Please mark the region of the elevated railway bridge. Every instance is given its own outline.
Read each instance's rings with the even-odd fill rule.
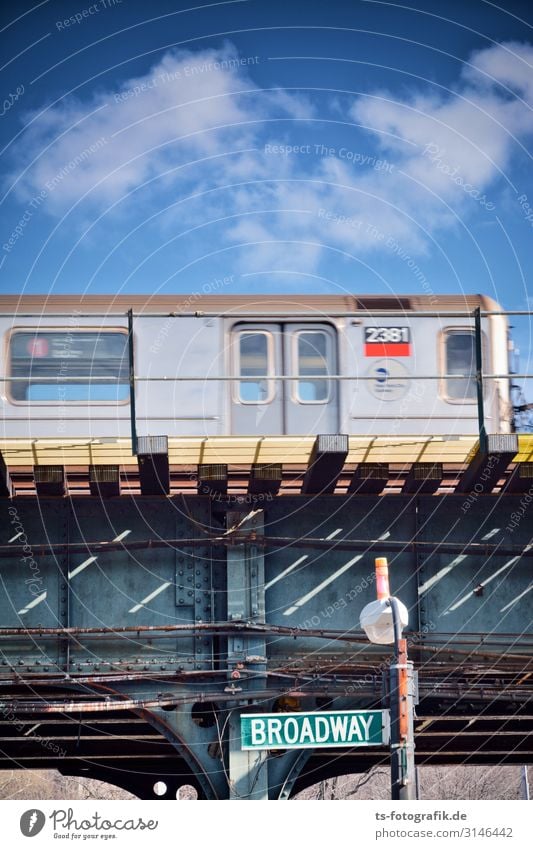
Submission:
[[[359,611],[375,597],[373,557],[389,557],[392,590],[409,608],[408,646],[419,676],[415,734],[417,764],[520,764],[533,762],[533,695],[532,571],[533,437],[513,434],[486,437],[481,446],[476,437],[351,437],[327,434],[316,437],[139,438],[135,456],[129,439],[8,440],[0,441],[0,767],[5,768],[56,768],[66,775],[84,775],[116,784],[143,798],[174,798],[181,785],[193,785],[201,798],[288,798],[305,786],[334,775],[358,772],[389,759],[385,747],[259,751],[241,750],[241,714],[379,708],[383,702],[383,673],[391,659],[389,647],[370,645],[359,625]]]

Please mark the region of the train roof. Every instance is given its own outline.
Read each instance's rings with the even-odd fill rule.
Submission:
[[[493,299],[485,295],[372,295],[356,294],[334,295],[280,295],[265,293],[251,295],[207,294],[193,293],[169,295],[45,295],[0,295],[0,313],[17,315],[23,313],[51,314],[55,313],[68,314],[78,312],[98,314],[124,314],[130,309],[139,314],[195,314],[199,313],[214,314],[287,314],[314,315],[349,314],[390,310],[424,312],[452,311],[467,312],[479,307],[487,311],[500,311],[500,307]]]

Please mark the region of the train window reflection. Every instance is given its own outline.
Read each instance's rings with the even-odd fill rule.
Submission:
[[[261,331],[251,331],[239,333],[239,374],[241,378],[239,386],[239,400],[244,403],[268,403],[271,399],[271,381],[267,379],[272,373],[272,353],[271,338],[268,333]]]
[[[476,400],[475,361],[475,334],[470,331],[450,331],[446,336],[446,361],[445,365],[447,374],[467,375],[467,378],[447,379],[446,395],[453,400]]]
[[[127,333],[119,331],[83,331],[62,329],[50,331],[14,331],[10,337],[10,375],[14,378],[9,385],[11,400],[21,403],[51,403],[56,404],[93,402],[114,403],[127,401],[129,392],[128,371]]]
[[[297,333],[297,373],[302,378],[310,376],[306,379],[300,379],[297,384],[297,399],[303,403],[309,403],[324,402],[328,400],[329,390],[329,380],[320,379],[319,375],[325,375],[329,374],[328,361],[328,335],[322,331],[303,331]]]

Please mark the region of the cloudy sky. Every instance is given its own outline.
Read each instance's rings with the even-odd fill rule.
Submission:
[[[148,4],[134,0],[47,0],[37,3],[21,2],[2,6],[2,28],[7,50],[3,64],[1,288],[3,292],[192,292],[216,279],[231,277],[230,291],[409,293],[487,292],[509,309],[527,309],[533,263],[533,172],[530,153],[533,136],[533,17],[528,3],[512,0],[503,9],[483,0],[425,0],[416,7],[378,0],[306,0],[232,0],[202,5],[161,0]]]

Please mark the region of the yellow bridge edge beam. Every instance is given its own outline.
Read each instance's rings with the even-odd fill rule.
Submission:
[[[280,463],[288,465],[304,465],[308,463],[315,440],[314,436],[213,436],[209,437],[169,437],[169,464],[187,466],[202,463],[224,463],[230,465],[249,465],[253,463]],[[69,466],[107,465],[137,466],[137,458],[131,453],[131,439],[76,439],[64,440],[44,439],[0,439],[0,448],[4,461],[8,467],[60,465]],[[350,436],[346,463],[379,462],[406,464],[425,462],[467,464],[477,450],[478,442],[476,436],[459,436],[452,439],[441,436],[382,436]],[[533,462],[533,434],[522,434],[518,436],[519,449],[512,462]]]

